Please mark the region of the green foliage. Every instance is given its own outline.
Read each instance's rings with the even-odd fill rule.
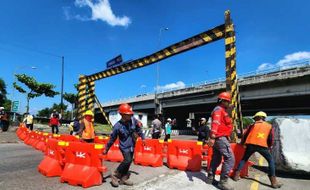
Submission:
[[[40,117],[44,117],[49,118],[51,114],[53,111],[54,110],[58,111],[58,113],[61,109],[61,104],[57,104],[55,103],[51,106],[53,107],[48,108],[44,108],[44,109],[38,111],[37,116]],[[70,118],[68,117],[66,116],[71,114],[69,113],[71,112],[67,113],[66,114],[67,106],[67,105],[63,105],[64,113],[65,114],[61,117],[66,118]]]
[[[72,93],[64,93],[63,98],[68,102],[72,104],[75,104],[77,100],[77,95]]]
[[[44,95],[48,97],[53,97],[58,94],[60,94],[58,92],[54,91],[55,86],[51,84],[47,83],[40,83],[36,81],[33,77],[28,76],[24,74],[15,74],[16,77],[19,82],[22,83],[29,88],[28,94],[27,92],[24,88],[20,86],[15,82],[13,84],[14,88],[20,92],[21,93],[27,93],[27,113],[29,110],[29,103],[30,99]]]
[[[244,117],[242,118],[243,120],[243,128],[246,128],[253,123],[254,123],[254,120],[252,118],[248,117]]]
[[[7,94],[5,81],[4,80],[0,78],[0,106],[3,106],[5,110],[10,110],[11,108],[11,100],[7,99],[7,95],[6,97]]]

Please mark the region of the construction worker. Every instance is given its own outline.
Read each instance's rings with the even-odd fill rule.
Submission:
[[[119,139],[119,147],[121,151],[124,158],[123,162],[116,169],[111,176],[112,180],[111,183],[113,187],[118,187],[119,185],[123,185],[132,186],[133,182],[129,181],[130,174],[129,169],[133,159],[133,153],[136,140],[139,135],[142,139],[143,144],[144,146],[144,140],[145,138],[141,128],[143,124],[133,117],[134,111],[133,113],[132,108],[129,104],[125,103],[120,105],[118,111],[122,118],[114,125],[112,133],[111,133],[109,142],[107,144],[103,153],[104,155],[107,154],[110,148],[118,137]]]
[[[156,114],[154,120],[153,120],[151,125],[152,127],[152,139],[159,139],[161,137],[162,123],[160,120],[160,115],[158,114]]]
[[[218,95],[217,105],[211,115],[212,120],[211,125],[210,140],[209,138],[208,145],[213,148],[213,153],[210,168],[208,172],[208,175],[206,183],[211,184],[214,182],[215,173],[217,168],[221,163],[223,157],[224,157],[224,161],[222,165],[222,169],[218,186],[220,189],[227,190],[231,190],[233,189],[228,182],[229,178],[228,174],[234,165],[235,159],[229,141],[230,141],[230,137],[233,127],[231,118],[227,112],[227,110],[230,106],[231,96],[229,92],[223,92]]]
[[[171,137],[171,132],[172,124],[171,126],[172,120],[171,118],[168,118],[166,123],[165,126],[165,137],[164,141],[168,141]]]
[[[253,153],[257,152],[261,154],[268,162],[269,168],[269,177],[271,184],[272,188],[279,188],[283,185],[277,181],[275,174],[275,164],[272,156],[269,150],[272,147],[274,139],[274,131],[271,125],[265,121],[267,114],[261,111],[256,113],[253,117],[255,123],[249,126],[245,132],[242,139],[241,144],[245,145],[246,147],[245,153],[236,170],[233,179],[237,182],[240,178],[240,172],[245,164]]]
[[[94,114],[93,113],[91,110],[88,110],[83,114],[84,118],[80,124],[80,128],[78,132],[77,133],[81,137],[83,141],[90,143],[94,142],[95,134],[93,123]]]
[[[204,146],[209,138],[209,136],[210,130],[208,126],[207,127],[207,122],[206,118],[201,118],[199,123],[199,127],[197,132],[198,138],[197,140],[203,142],[203,144]]]
[[[55,113],[50,119],[49,124],[49,125],[52,129],[52,134],[58,134],[59,132],[59,128],[60,124],[59,119]]]
[[[0,107],[0,124],[1,132],[7,131],[8,129],[9,124],[8,117],[7,113],[5,112],[4,107]]]
[[[26,127],[32,131],[33,129],[33,116],[29,113],[28,112],[24,114],[24,118],[23,122],[25,123]]]

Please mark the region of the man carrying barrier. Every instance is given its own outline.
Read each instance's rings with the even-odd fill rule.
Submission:
[[[121,185],[125,185],[132,186],[133,182],[129,181],[130,174],[129,169],[133,159],[133,154],[136,140],[139,135],[142,139],[144,144],[144,140],[145,138],[141,128],[142,126],[141,122],[134,118],[133,115],[132,107],[125,103],[120,105],[118,111],[121,116],[121,120],[120,120],[114,125],[112,133],[111,133],[109,142],[107,144],[103,153],[105,155],[107,154],[110,148],[116,140],[119,137],[120,146],[119,146],[124,158],[123,162],[121,163],[111,176],[112,180],[111,182],[112,186],[117,187],[121,184]]]
[[[208,172],[207,183],[211,184],[214,182],[216,170],[221,163],[223,157],[224,157],[224,161],[222,165],[222,169],[220,179],[218,186],[220,189],[227,190],[233,190],[233,189],[228,182],[229,176],[228,176],[230,171],[233,167],[235,162],[234,154],[233,153],[229,142],[230,140],[230,136],[232,132],[233,126],[231,118],[227,112],[227,110],[229,107],[231,99],[231,94],[227,92],[223,92],[219,94],[217,104],[211,115],[212,119],[210,137],[208,144],[211,147],[213,147],[213,153],[210,168]]]
[[[237,168],[233,179],[237,182],[240,178],[240,172],[244,165],[248,160],[253,153],[257,152],[261,154],[268,162],[269,168],[269,174],[268,176],[270,181],[273,188],[279,188],[283,185],[277,181],[275,174],[275,164],[272,156],[268,148],[272,147],[274,139],[274,135],[273,129],[271,125],[265,121],[267,114],[261,111],[256,113],[253,117],[255,123],[249,126],[244,134],[241,142],[246,148],[245,153]]]

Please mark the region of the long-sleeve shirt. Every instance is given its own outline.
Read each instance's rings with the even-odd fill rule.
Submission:
[[[121,151],[128,152],[133,152],[135,144],[135,136],[134,138],[135,133],[139,136],[144,140],[145,138],[144,134],[142,131],[141,124],[138,120],[133,117],[132,118],[132,119],[126,123],[121,120],[119,121],[114,125],[113,130],[110,136],[110,139],[106,146],[106,151],[107,149],[108,151],[118,137],[119,138],[120,146],[119,146]]]
[[[241,140],[241,144],[244,144],[248,136],[254,127],[255,123],[250,125],[249,125],[244,133],[242,138]],[[272,147],[274,142],[274,130],[272,127],[271,130],[269,134],[267,139],[267,143],[268,147]]]
[[[232,121],[225,108],[221,106],[216,106],[211,115],[212,120],[211,125],[211,130],[210,137],[214,137],[217,138],[225,136],[227,137],[230,136],[233,128]]]
[[[171,134],[171,124],[170,123],[166,123],[165,126],[165,134]]]

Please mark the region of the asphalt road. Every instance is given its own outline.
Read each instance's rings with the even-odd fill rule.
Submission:
[[[14,130],[10,132],[0,134],[0,162],[0,190],[53,190],[82,189],[82,187],[71,186],[71,185],[60,183],[59,177],[55,177],[49,178],[42,175],[37,171],[37,167],[43,158],[43,154],[29,146],[24,144],[15,138]],[[213,189],[217,189],[216,186],[205,184],[206,175],[205,171],[197,172],[183,172],[176,170],[170,170],[165,166],[157,168],[137,166],[133,164],[131,168],[132,175],[131,179],[135,182],[135,186],[129,188],[129,187],[122,186],[117,189],[133,189],[156,190],[180,190],[193,189],[198,190]],[[236,190],[245,190],[249,189],[254,190],[265,190],[270,189],[268,178],[264,171],[266,164],[258,155],[259,162],[257,167],[251,168],[249,177],[236,182],[230,181]],[[298,189],[310,189],[310,175],[304,175],[301,176],[281,173],[279,179],[284,185],[281,189],[285,190]],[[115,170],[119,163],[105,162],[103,163],[108,167],[109,172],[105,173],[106,182],[99,186],[88,188],[92,190],[101,189],[114,189],[109,183],[111,179],[109,178],[110,172]],[[11,143],[6,143],[2,141],[7,135],[11,139]],[[191,139],[196,137],[184,137],[180,136],[179,138]]]

